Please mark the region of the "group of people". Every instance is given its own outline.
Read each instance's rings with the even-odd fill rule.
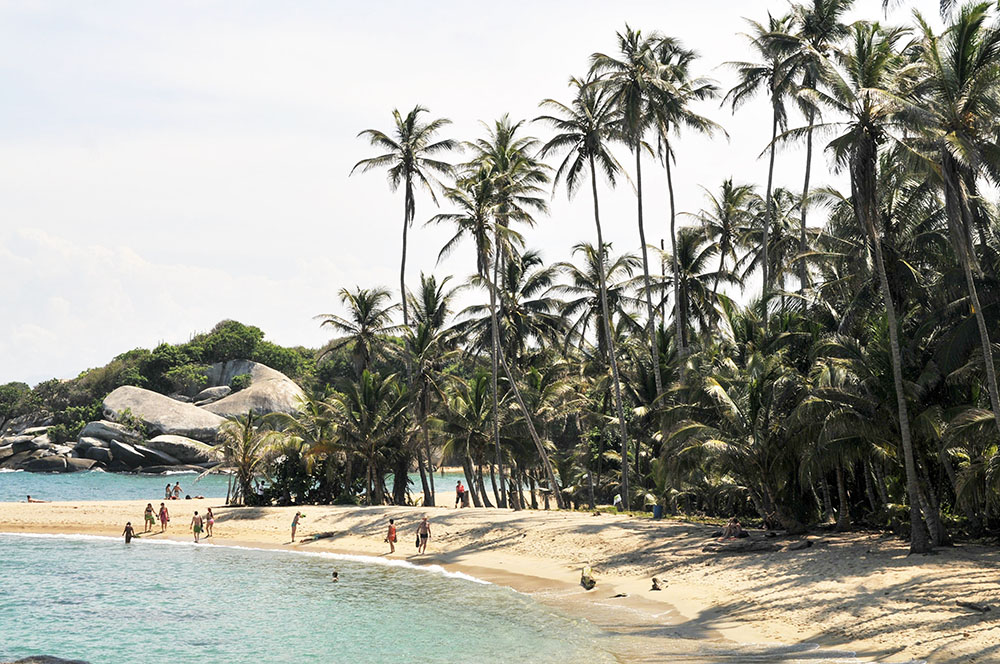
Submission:
[[[148,502],[144,512],[145,527],[143,533],[151,533],[158,519],[160,524],[160,533],[166,532],[170,519],[170,515],[165,502],[160,502],[159,510],[155,510],[152,504]],[[206,538],[213,536],[214,515],[210,506],[202,517],[196,510],[191,522],[191,530],[194,535],[194,541],[199,543],[203,531]],[[123,533],[126,543],[130,542],[132,538],[138,536],[129,522],[128,522]]]
[[[425,515],[418,524],[416,533],[415,544],[417,548],[417,553],[422,554],[426,552],[427,545],[431,535],[431,527],[427,516]],[[388,526],[387,534],[384,541],[390,545],[390,554],[395,553],[395,544],[398,540],[397,529],[394,519],[390,518]]]

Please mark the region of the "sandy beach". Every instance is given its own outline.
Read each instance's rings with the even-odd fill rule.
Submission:
[[[585,618],[617,637],[611,649],[625,661],[658,661],[677,654],[677,643],[694,642],[801,645],[812,644],[838,651],[852,651],[865,660],[887,662],[918,660],[939,663],[993,662],[1000,659],[1000,555],[995,548],[959,545],[930,556],[907,557],[905,543],[888,536],[862,533],[809,535],[814,545],[804,550],[724,555],[702,552],[714,527],[667,520],[657,522],[620,515],[546,511],[511,512],[482,509],[306,506],[297,536],[330,533],[322,539],[291,544],[289,526],[296,508],[226,508],[217,500],[171,501],[172,523],[167,533],[143,537],[188,539],[191,513],[212,506],[216,516],[214,543],[381,556],[389,551],[383,540],[388,519],[395,518],[400,531],[395,557],[418,564],[437,564],[533,595],[536,599]],[[144,500],[101,503],[0,503],[0,532],[74,533],[118,536],[129,519],[141,534]],[[417,521],[426,512],[434,529],[427,555],[416,557],[413,538]],[[599,585],[588,593],[578,584],[582,566],[592,565]],[[994,606],[985,614],[958,605],[957,599]],[[663,592],[649,590],[653,575],[666,582]]]

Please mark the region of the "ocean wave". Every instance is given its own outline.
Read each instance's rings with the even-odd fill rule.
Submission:
[[[199,543],[167,539],[151,540],[138,537],[132,541],[141,544],[208,548],[231,549],[262,552],[357,562],[364,564],[403,568],[421,572],[436,574],[449,578],[458,579],[484,585],[492,585],[491,583],[468,574],[448,570],[437,564],[421,565],[402,560],[354,554],[344,554],[332,552],[302,551],[233,545],[216,544],[203,541]],[[80,541],[122,542],[120,537],[101,535],[62,533],[22,533],[0,532],[0,536],[46,539],[58,539]]]
[[[20,469],[14,469],[2,468],[4,469],[0,469],[0,473],[10,473],[25,472],[24,470]]]

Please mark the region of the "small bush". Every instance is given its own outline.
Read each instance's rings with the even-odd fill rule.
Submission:
[[[252,378],[250,374],[246,373],[247,374],[241,374],[234,376],[230,383],[230,386],[233,392],[237,392],[247,388],[252,382]]]
[[[202,365],[190,364],[186,364],[167,371],[164,375],[165,380],[173,391],[190,396],[192,396],[205,387],[207,383],[207,367]]]

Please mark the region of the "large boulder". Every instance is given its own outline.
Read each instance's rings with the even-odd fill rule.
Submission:
[[[85,450],[84,457],[91,460],[102,463],[106,465],[111,463],[113,459],[112,453],[110,449],[101,447],[92,447]]]
[[[262,364],[246,360],[233,360],[212,365],[208,372],[209,382],[214,385],[228,385],[236,375],[249,374],[251,378],[251,384],[246,388],[205,406],[204,410],[226,417],[244,415],[252,410],[260,415],[278,412],[293,414],[305,395],[299,386],[285,375]]]
[[[80,436],[75,446],[76,451],[83,451],[92,447],[108,447],[108,441],[100,439],[100,438],[84,436]]]
[[[34,427],[30,427],[21,431],[21,435],[27,435],[36,436],[44,434],[48,432],[51,427],[47,426],[38,426]]]
[[[224,419],[218,415],[190,404],[183,403],[149,390],[132,386],[122,386],[113,391],[104,400],[103,405],[106,416],[117,417],[127,409],[146,426],[150,434],[173,434],[203,440],[214,440]]]
[[[219,460],[219,453],[209,445],[186,437],[174,435],[161,435],[147,441],[143,447],[166,454],[183,464],[197,464],[213,462]]]
[[[14,454],[17,454],[22,452],[38,450],[48,446],[45,446],[33,439],[27,440],[19,440],[16,442],[12,443],[11,448]]]
[[[13,450],[11,445],[0,446],[0,462],[8,458],[14,454]]]
[[[67,471],[71,472],[91,470],[97,461],[91,459],[81,458],[66,458],[67,467]]]
[[[90,438],[97,439],[106,443],[112,440],[119,440],[131,443],[140,441],[141,437],[137,432],[119,423],[105,420],[89,422],[81,431],[78,440],[80,441]]]
[[[156,474],[175,473],[178,471],[188,471],[201,473],[204,469],[198,466],[192,465],[182,465],[178,466],[174,465],[159,465],[155,466],[145,466],[136,470],[143,474]]]
[[[67,472],[67,459],[62,456],[54,455],[32,459],[20,465],[22,470],[33,472]]]
[[[116,440],[112,440],[109,446],[114,461],[118,461],[129,467],[136,467],[148,463],[145,456],[130,445]]]
[[[22,465],[35,458],[42,456],[44,452],[37,450],[30,451],[25,451],[14,454],[1,461],[0,462],[0,468],[23,469]]]
[[[181,462],[176,458],[166,453],[140,445],[134,445],[135,450],[143,455],[148,463],[151,462],[157,465],[179,465]]]
[[[221,386],[210,387],[203,390],[191,399],[197,405],[218,400],[232,394],[232,388],[228,385],[219,385]]]

